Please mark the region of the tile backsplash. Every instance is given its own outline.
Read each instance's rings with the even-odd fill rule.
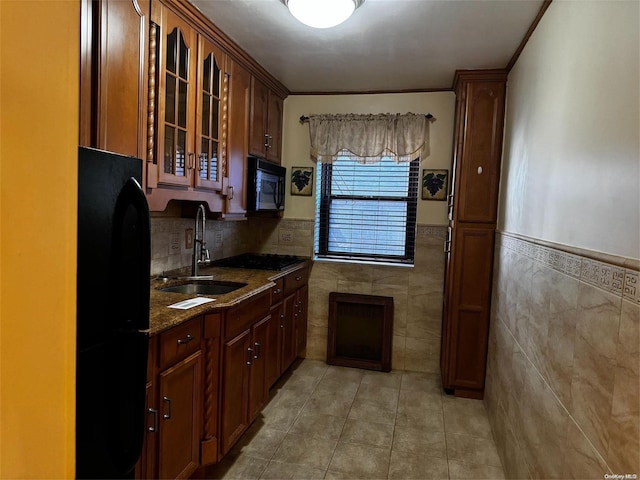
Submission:
[[[326,348],[328,324],[328,298],[331,291],[393,296],[395,309],[394,316],[392,369],[439,373],[439,359],[444,266],[443,242],[446,235],[446,226],[417,225],[415,267],[367,265],[317,261],[313,264],[309,280],[310,285],[307,358],[326,360]],[[249,252],[298,255],[313,257],[314,220],[251,218],[244,221],[207,221],[205,238],[212,260]],[[194,228],[195,220],[169,216],[155,216],[151,218],[152,241],[152,275],[190,266],[192,249],[186,246],[186,230]]]
[[[637,291],[638,271],[568,253],[500,233],[497,237],[485,403],[488,408],[491,424],[507,478],[604,478],[605,474],[640,474],[640,354],[640,306]]]

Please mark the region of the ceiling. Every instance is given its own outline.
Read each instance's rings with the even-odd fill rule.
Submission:
[[[298,23],[280,0],[189,0],[243,49],[292,92],[340,92],[450,89],[455,69],[505,68],[542,6],[543,0],[366,0],[345,23],[329,29],[315,29]]]

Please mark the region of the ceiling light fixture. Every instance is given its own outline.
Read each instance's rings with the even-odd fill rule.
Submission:
[[[363,0],[282,0],[295,18],[304,24],[314,28],[329,28],[342,23],[347,20],[358,7],[365,1]]]

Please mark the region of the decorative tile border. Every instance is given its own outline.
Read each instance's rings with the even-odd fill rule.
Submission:
[[[417,232],[416,234],[418,238],[433,237],[440,238],[438,239],[446,240],[447,236],[447,225],[430,225],[418,224],[417,227]]]
[[[636,303],[640,303],[640,288],[638,271],[595,260],[538,244],[522,239],[503,234],[498,232],[496,238],[496,245],[500,248],[506,248],[529,258],[540,264],[602,289]]]
[[[314,224],[314,220],[300,219],[284,219],[279,222],[278,228],[282,229],[291,230],[313,230]]]
[[[639,273],[631,270],[625,270],[625,276],[623,290],[623,297],[639,303],[640,303],[640,294]]]

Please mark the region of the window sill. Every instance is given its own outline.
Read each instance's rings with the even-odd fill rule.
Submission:
[[[415,263],[403,263],[387,261],[362,260],[358,259],[342,258],[335,258],[325,257],[314,255],[313,259],[315,263],[316,262],[337,263],[355,264],[364,265],[381,266],[385,266],[407,268],[413,268]]]

